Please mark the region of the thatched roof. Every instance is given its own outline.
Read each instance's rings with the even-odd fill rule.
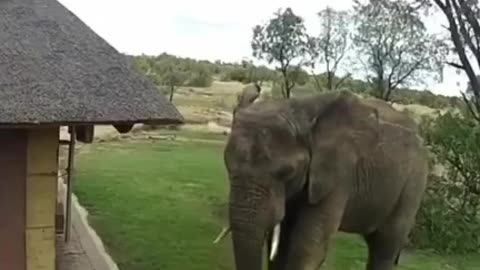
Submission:
[[[156,87],[135,69],[127,58],[118,52],[65,7],[55,0],[0,0],[0,125],[37,124],[78,124],[82,123],[105,124],[132,122],[175,123],[183,121],[182,117],[175,107],[160,94]]]

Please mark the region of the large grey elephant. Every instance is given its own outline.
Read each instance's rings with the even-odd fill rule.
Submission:
[[[347,91],[340,91],[295,99],[255,102],[238,110],[235,114],[230,135],[224,151],[224,160],[230,183],[229,212],[229,230],[232,235],[236,270],[260,270],[262,266],[262,253],[264,242],[268,242],[269,269],[282,270],[318,270],[324,260],[333,234],[337,231],[360,234],[364,237],[368,247],[367,270],[391,270],[400,251],[405,245],[425,190],[428,172],[427,151],[417,133],[416,123],[404,114],[393,109],[387,102],[371,99],[362,99]]]

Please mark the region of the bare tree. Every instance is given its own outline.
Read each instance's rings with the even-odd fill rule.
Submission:
[[[388,0],[370,0],[364,5],[359,0],[354,0],[355,4],[354,8],[356,29],[353,39],[357,52],[367,74],[367,78],[374,91],[374,95],[385,100],[390,100],[392,91],[402,86],[408,86],[413,83],[418,83],[430,75],[440,74],[443,66],[443,57],[446,53],[447,49],[442,40],[436,36],[428,33],[417,9],[413,8],[407,1],[398,0],[394,1]]]
[[[447,63],[454,67],[464,70],[469,78],[469,87],[466,92],[461,92],[464,100],[470,112],[477,121],[480,122],[480,82],[477,78],[474,68],[475,64],[480,69],[480,24],[479,20],[480,16],[479,0],[433,0],[446,17],[448,22],[448,28],[455,51],[458,56],[459,61]]]
[[[351,75],[349,74],[336,81],[336,76],[340,63],[345,57],[348,47],[349,26],[350,16],[347,11],[338,11],[328,6],[317,14],[320,21],[320,32],[317,37],[311,38],[311,42],[312,68],[315,68],[315,62],[325,65],[327,78],[326,86],[328,90],[336,89]],[[321,86],[317,75],[312,74],[316,82],[318,90],[321,90]]]

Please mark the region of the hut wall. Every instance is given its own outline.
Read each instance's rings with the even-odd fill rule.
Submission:
[[[57,183],[59,135],[59,128],[42,128],[40,129],[33,129],[28,132],[27,167],[26,192],[26,240],[27,270],[55,270],[55,218],[57,198]]]
[[[0,198],[0,269],[17,270],[24,270],[26,267],[25,235],[26,219],[25,207],[26,203],[26,183],[27,151],[28,135],[26,130],[8,130],[4,129],[0,131]]]

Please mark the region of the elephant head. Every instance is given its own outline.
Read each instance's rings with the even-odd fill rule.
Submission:
[[[237,95],[237,104],[235,108],[234,109],[234,115],[237,110],[238,109],[243,108],[257,101],[260,96],[261,90],[261,83],[256,82],[252,85],[250,85],[243,88],[241,92]]]
[[[224,151],[224,160],[230,183],[229,212],[230,229],[232,234],[236,270],[260,270],[262,266],[262,250],[267,235],[273,235],[273,243],[270,249],[273,257],[277,249],[280,225],[287,213],[286,204],[302,192],[306,194],[305,204],[315,204],[322,200],[323,196],[334,186],[353,177],[356,162],[378,144],[379,121],[376,109],[361,102],[359,98],[347,91],[328,93],[306,98],[275,101],[256,102],[236,112],[232,125],[232,130]]]

